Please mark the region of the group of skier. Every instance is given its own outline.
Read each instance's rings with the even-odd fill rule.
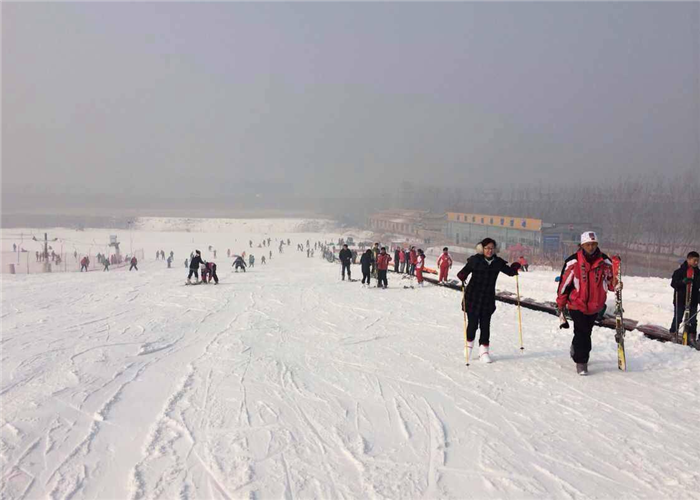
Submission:
[[[593,327],[605,312],[607,292],[616,292],[621,323],[621,292],[624,287],[616,272],[620,260],[614,261],[601,251],[596,233],[588,230],[581,235],[579,249],[565,260],[558,282],[556,303],[560,320],[560,328],[569,328],[569,318],[573,323],[573,336],[569,353],[579,375],[587,375],[592,344],[591,339]],[[527,270],[528,262],[523,256],[511,264],[498,256],[497,241],[486,237],[476,247],[477,253],[469,258],[457,275],[463,290],[462,308],[466,316],[466,353],[469,360],[479,330],[478,353],[480,361],[490,363],[490,328],[491,318],[496,309],[496,282],[499,275],[517,276],[521,270]],[[697,338],[697,312],[700,290],[699,254],[693,250],[673,276],[670,284],[674,289],[674,316],[670,331],[687,335],[687,343],[697,348],[700,344]],[[376,243],[366,250],[360,260],[363,286],[368,286],[372,277],[377,278],[377,288],[387,288],[387,271],[392,258],[385,248]],[[425,253],[421,250],[410,247],[406,249],[396,248],[394,252],[394,272],[415,275],[419,286],[423,284],[423,271],[425,267]],[[453,261],[446,246],[437,261],[439,272],[438,283],[446,283]],[[351,251],[345,244],[339,254],[342,280],[351,277]]]

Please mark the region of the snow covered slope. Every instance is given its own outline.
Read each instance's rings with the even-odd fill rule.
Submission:
[[[362,289],[359,283],[339,282],[340,267],[289,249],[244,274],[233,272],[223,249],[231,236],[240,242],[263,237],[254,233],[228,235],[134,231],[139,247],[175,249],[177,255],[212,244],[219,245],[219,286],[183,286],[187,270],[151,260],[139,264],[139,272],[125,271],[2,276],[2,366],[0,434],[2,498],[207,498],[700,498],[698,416],[700,357],[691,349],[650,341],[633,331],[628,337],[629,372],[618,372],[611,330],[594,329],[590,378],[577,377],[567,353],[572,333],[558,331],[555,317],[523,310],[525,352],[519,353],[516,308],[499,303],[493,322],[493,365],[463,365],[463,323],[458,294],[441,288],[403,289],[401,280],[390,274],[390,290]],[[292,246],[314,235],[291,235]]]

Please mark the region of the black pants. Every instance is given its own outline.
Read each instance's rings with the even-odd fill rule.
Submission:
[[[107,265],[105,265],[103,271],[107,271],[109,270],[109,266]]]
[[[87,265],[83,264],[81,266],[80,272],[83,272],[83,270],[88,271],[88,269]]]
[[[674,307],[675,312],[673,320],[671,325],[670,332],[672,333],[676,333],[683,320],[685,309],[684,303]],[[688,333],[692,335],[697,335],[697,304],[694,308],[691,303],[690,314],[691,318],[688,324]],[[681,334],[684,332],[677,332]]]
[[[387,270],[378,270],[378,281],[377,286],[379,287],[383,286],[386,287],[388,286],[387,275]]]
[[[136,265],[137,264],[131,264],[129,271],[133,270],[131,269],[136,269],[138,272],[138,269]]]
[[[363,278],[362,279],[362,284],[365,284],[365,279],[368,286],[370,283],[370,279],[371,273],[370,269],[362,269]]]
[[[190,280],[193,275],[198,280],[199,280],[199,276],[198,269],[190,268],[188,278],[186,279]]]
[[[347,262],[341,262],[342,268],[342,279],[344,280],[345,278],[346,268],[347,270],[348,279],[351,279],[350,263],[349,261]]]
[[[210,274],[210,282],[213,277],[214,282],[217,284],[218,284],[219,280],[215,270],[213,270]]]
[[[575,310],[570,310],[570,314],[573,321],[574,336],[572,340],[570,355],[575,363],[588,363],[590,352],[592,347],[591,338],[592,330],[598,314],[587,315]]]
[[[468,311],[467,314],[468,318],[467,339],[469,342],[473,342],[476,336],[477,329],[481,330],[480,331],[479,345],[483,345],[488,346],[490,341],[490,324],[492,313],[473,311]]]

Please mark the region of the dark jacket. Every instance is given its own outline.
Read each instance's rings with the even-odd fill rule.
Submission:
[[[363,272],[369,272],[371,268],[372,263],[374,259],[371,253],[363,253],[360,260],[360,263],[362,267]]]
[[[689,266],[686,260],[672,275],[671,286],[675,289],[674,298],[674,304],[685,307],[687,285],[683,281],[688,275]],[[691,295],[691,302],[690,306],[692,311],[697,308],[700,294],[700,270],[694,267],[693,274],[694,272]]]
[[[457,276],[464,283],[471,273],[472,277],[466,288],[466,303],[468,312],[492,314],[496,310],[495,299],[495,289],[498,276],[501,272],[510,276],[513,276],[518,273],[510,267],[505,260],[495,255],[490,265],[489,265],[483,254],[477,254],[472,256],[468,259],[466,264],[459,272]]]
[[[195,255],[191,260],[189,264],[189,268],[198,270],[203,262],[201,256],[199,255]]]
[[[348,249],[343,248],[339,253],[339,259],[344,263],[350,263],[352,259],[352,252]]]

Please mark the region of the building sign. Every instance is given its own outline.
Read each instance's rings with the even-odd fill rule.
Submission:
[[[470,214],[447,212],[447,221],[459,222],[463,221],[467,223],[480,225],[515,228],[532,231],[541,231],[542,227],[542,220],[538,219],[501,216],[495,216],[480,214]]]

